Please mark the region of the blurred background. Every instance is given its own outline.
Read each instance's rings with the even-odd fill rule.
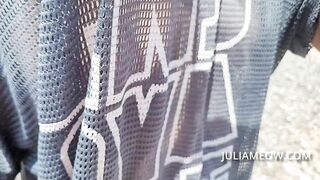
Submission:
[[[285,56],[271,77],[270,83],[259,136],[258,148],[257,152],[311,152],[314,158],[310,161],[301,161],[303,162],[291,161],[280,162],[274,161],[256,161],[252,173],[252,180],[320,180],[320,52],[312,48],[305,59],[288,52]]]

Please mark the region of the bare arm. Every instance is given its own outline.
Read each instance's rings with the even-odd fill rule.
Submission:
[[[318,19],[318,23],[316,31],[312,41],[312,45],[320,51],[320,23]]]

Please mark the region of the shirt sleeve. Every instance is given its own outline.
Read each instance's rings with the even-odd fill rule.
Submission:
[[[310,42],[311,42],[317,27],[317,20],[319,16],[320,8],[320,0],[304,0],[301,5],[295,17],[294,22],[292,22],[293,38],[292,36],[291,42],[289,46],[289,50],[296,54],[304,57],[307,54],[311,47]]]

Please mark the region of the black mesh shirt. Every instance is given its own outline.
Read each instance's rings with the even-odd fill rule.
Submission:
[[[207,180],[220,179],[241,180],[250,179],[253,161],[221,161],[221,152],[255,152],[260,124],[270,76],[286,51],[290,50],[297,54],[304,56],[310,48],[309,43],[315,31],[320,4],[319,0],[41,0],[0,0],[0,180],[11,180],[21,169],[25,179],[62,180],[70,179],[142,180],[181,180],[200,179]]]

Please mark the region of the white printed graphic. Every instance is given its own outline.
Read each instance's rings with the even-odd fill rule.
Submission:
[[[217,24],[219,18],[220,12],[219,14],[220,10],[221,0],[215,0],[215,5],[214,16],[206,18],[203,19],[201,23],[200,39],[199,44],[198,59],[201,60],[205,59],[209,59],[214,56],[214,51],[213,49],[209,50],[206,50],[206,46],[207,30],[208,28],[213,26]]]
[[[209,65],[202,66],[202,68],[199,68],[199,66],[195,66],[191,65],[186,67],[185,73],[181,88],[179,97],[176,111],[173,122],[173,126],[170,135],[168,150],[165,160],[165,165],[167,165],[174,162],[178,162],[184,164],[188,164],[195,160],[196,160],[202,157],[202,152],[195,154],[191,157],[173,156],[171,154],[174,147],[175,137],[174,133],[175,133],[177,128],[180,115],[181,111],[182,113],[183,100],[187,91],[187,87],[192,72],[197,72],[197,70],[202,70],[205,72],[209,72],[211,68],[212,64],[211,62]],[[205,67],[208,69],[203,69]]]
[[[169,71],[167,64],[167,60],[165,56],[164,46],[162,42],[162,38],[158,24],[155,10],[155,6],[153,8],[149,38],[149,42],[147,51],[145,64],[144,71],[130,76],[125,86],[119,94],[113,96],[113,91],[109,92],[108,96],[107,101],[107,106],[117,103],[120,101],[122,101],[118,109],[108,113],[106,116],[106,119],[110,128],[117,148],[118,156],[119,175],[118,179],[122,179],[122,160],[120,148],[121,142],[120,138],[119,129],[114,119],[122,114],[122,110],[123,104],[127,98],[135,95],[138,105],[140,124],[142,127],[151,103],[154,94],[164,92],[168,89],[168,84],[152,84],[145,98],[144,98],[142,90],[142,86],[138,86],[125,91],[129,85],[137,81],[140,81],[149,78],[151,74],[151,68],[153,57],[153,51],[155,47],[158,52],[163,74],[167,78]],[[114,74],[114,68],[109,74]],[[114,62],[110,63],[113,64]]]
[[[231,133],[219,138],[203,142],[203,148],[214,147],[229,142],[234,139],[238,137],[237,130],[237,123],[235,111],[234,106],[234,102],[232,88],[232,84],[229,65],[229,61],[228,57],[227,52],[223,53],[219,53],[220,51],[229,49],[233,47],[237,44],[244,38],[248,31],[251,19],[252,0],[246,0],[245,5],[245,14],[244,23],[242,28],[238,34],[233,38],[227,41],[223,42],[218,42],[215,49],[207,50],[205,49],[206,45],[207,28],[214,26],[217,22],[220,14],[219,10],[221,6],[221,0],[215,0],[215,11],[214,16],[203,19],[201,26],[200,42],[199,47],[198,56],[199,60],[208,59],[212,58],[214,56],[214,52],[216,52],[215,59],[214,57],[216,63],[220,63],[222,67],[223,76],[225,87],[225,92],[227,100],[227,105],[229,113],[230,122],[231,128]],[[229,160],[226,164],[218,168],[214,169],[210,173],[210,180],[229,180],[229,174],[227,171],[231,166],[232,164]],[[220,150],[206,154],[203,158],[203,161],[207,161],[209,157],[217,156],[217,154],[215,154]],[[232,152],[233,147],[234,146],[230,146]]]
[[[60,151],[60,158],[64,166],[69,177],[72,178],[72,174],[73,168],[71,161],[68,154],[68,150],[72,140],[73,140],[75,135],[81,124],[83,116],[81,115],[71,129],[67,137],[63,143],[61,148]]]
[[[232,164],[231,161],[227,161],[227,163],[223,165],[218,168],[217,168],[210,172],[210,180],[221,180],[226,178],[227,176],[228,178],[228,174],[227,170],[231,167]],[[209,161],[210,159],[217,158],[221,158],[222,154],[222,153],[229,152],[231,153],[233,150],[233,146],[228,146],[228,147],[220,149],[216,151],[208,153],[209,154],[204,155],[203,160],[204,161]],[[229,178],[225,179],[227,180]],[[218,175],[221,174],[220,176]],[[222,174],[223,173],[225,174]]]
[[[94,46],[96,42],[97,23],[95,21],[94,23],[88,24],[87,23],[86,27],[83,27],[84,37],[85,35],[85,41],[87,45],[90,57],[94,56],[93,55],[94,50]]]
[[[85,107],[94,110],[98,110],[99,102],[100,81],[100,61],[101,63],[100,57],[99,55],[93,52],[93,54],[91,60],[91,66],[89,80],[90,91],[87,94],[87,96],[85,100]]]
[[[228,180],[229,176],[229,174],[230,173],[226,172],[232,165],[231,161],[228,161],[226,164],[214,170],[210,173],[210,180]],[[219,176],[217,175],[221,174],[222,172],[223,174]],[[224,171],[226,173],[223,173]]]
[[[68,117],[61,121],[52,123],[39,123],[39,128],[40,132],[45,133],[52,133],[63,129],[69,125],[72,121],[79,113],[83,108],[84,106],[84,99],[80,101],[80,102],[72,111],[68,116]]]
[[[229,160],[227,163],[221,166],[210,173],[210,180],[222,180],[229,176],[228,175],[227,169],[231,167],[231,163]],[[221,158],[222,154],[226,152],[230,152],[230,154],[233,150],[233,146],[227,146],[227,147],[219,149],[219,150],[205,154],[200,158],[202,158],[202,162],[209,161],[213,159]],[[191,166],[190,168],[185,169],[181,169],[179,175],[180,173],[180,179],[178,180],[183,180],[187,179],[187,176],[190,175],[195,175],[201,172],[203,164],[202,163],[195,166]],[[220,176],[218,175],[221,174]]]
[[[166,56],[165,57],[164,45],[162,42],[162,38],[158,24],[156,15],[155,8],[153,8],[151,23],[149,38],[148,46],[146,56],[145,64],[143,72],[136,73],[130,76],[126,82],[125,86],[119,94],[113,95],[114,91],[114,86],[111,82],[115,81],[109,78],[109,85],[108,89],[111,90],[108,95],[107,100],[107,106],[115,104],[121,101],[123,102],[131,96],[135,95],[138,105],[140,124],[142,126],[145,120],[151,101],[155,93],[165,92],[164,84],[160,85],[154,85],[149,91],[145,99],[142,92],[142,86],[137,87],[126,91],[127,87],[133,83],[147,79],[151,76],[152,64],[154,49],[155,48],[158,53],[164,77],[167,77],[169,72]],[[111,69],[115,65],[110,65],[110,75],[115,73],[115,69]],[[122,109],[121,112],[116,113],[118,117],[122,113]],[[113,60],[110,64],[116,64]]]
[[[86,137],[94,142],[97,146],[98,151],[97,162],[97,175],[96,179],[98,180],[102,180],[104,175],[105,156],[105,154],[106,144],[104,139],[100,133],[89,127],[84,123],[82,123],[81,130],[81,131]]]
[[[192,59],[192,49],[195,30],[195,26],[197,9],[197,0],[193,0],[193,5],[191,15],[190,25],[187,48],[186,54],[183,56],[181,60],[176,60],[172,61],[169,65],[169,69],[174,68],[181,66],[183,66],[186,62],[190,62]],[[176,86],[172,87],[174,88],[171,92],[169,100],[165,118],[157,148],[156,159],[155,165],[154,174],[151,180],[155,180],[158,179],[159,175],[160,157],[161,153],[161,149],[164,138],[164,134],[167,127],[169,111],[170,110],[173,98],[171,98],[175,92],[175,90]],[[180,96],[182,96],[181,94],[185,94],[186,88],[186,84],[190,75],[190,73],[194,70],[200,70],[202,69],[206,71],[210,70],[211,66],[212,65],[206,66],[199,65],[194,68],[194,65],[189,65],[185,67],[185,69],[183,83],[180,92]],[[169,152],[166,156],[165,164],[169,162],[171,163],[173,162],[177,162],[185,164],[190,163],[197,159],[201,157],[202,153],[203,152],[200,152],[190,157],[185,157],[175,156],[171,157]],[[183,97],[179,97],[178,102],[178,106],[176,112],[178,112],[180,108],[181,110],[181,105],[183,101]],[[169,150],[167,151],[171,152],[172,148],[173,145],[169,146]],[[176,116],[178,116],[179,115],[175,115],[174,122],[178,121],[177,120]],[[209,67],[209,69],[203,68],[204,67]]]
[[[235,115],[233,96],[231,79],[230,75],[229,66],[229,62],[228,58],[226,54],[217,54],[215,60],[216,58],[215,62],[220,63],[222,67],[223,75],[223,76],[225,87],[227,102],[228,109],[229,113],[231,129],[231,133],[225,136],[209,141],[204,141],[203,144],[203,148],[212,147],[228,142],[233,139],[237,137],[237,128],[236,113]]]
[[[233,47],[237,44],[244,38],[247,33],[248,32],[251,19],[252,9],[252,0],[246,0],[245,5],[245,15],[244,24],[242,28],[238,34],[234,37],[228,41],[222,42],[217,43],[216,49],[206,50],[206,45],[207,29],[217,24],[219,17],[221,4],[221,0],[215,0],[215,7],[214,16],[206,18],[203,19],[201,23],[200,41],[199,45],[198,58],[199,60],[208,59],[212,58],[214,54],[214,51],[220,51],[229,49]]]
[[[71,112],[66,118],[58,122],[50,123],[39,123],[39,131],[42,133],[52,133],[63,130],[65,128],[70,125],[70,124],[75,117],[79,115],[80,111],[84,108],[84,99],[82,99],[79,103]],[[64,141],[60,149],[60,158],[63,165],[69,177],[72,177],[72,173],[73,167],[69,158],[68,153],[69,146],[74,137],[74,136],[76,132],[79,128],[82,121],[82,115],[81,115],[71,129],[67,137]]]
[[[208,141],[203,141],[203,148],[209,147],[213,147],[227,142],[237,137],[237,130],[236,117],[234,107],[232,88],[232,84],[229,69],[229,62],[227,54],[220,54],[218,52],[215,58],[217,63],[221,63],[223,72],[223,76],[225,84],[226,93],[228,108],[230,119],[231,129],[231,133],[223,137],[214,140]],[[245,14],[244,25],[240,31],[235,37],[230,40],[223,42],[218,43],[216,49],[217,52],[231,48],[241,41],[245,36],[248,32],[251,19],[252,0],[246,0],[245,5]],[[209,18],[213,19],[217,16],[216,12],[213,17],[205,18],[201,24],[201,30],[199,50],[199,54],[203,53],[206,55],[202,56],[200,54],[200,58],[212,58],[214,50],[208,51],[204,49],[206,40],[206,34],[201,34],[206,32],[207,27],[215,25],[211,23],[208,26],[207,21]],[[215,3],[216,10],[220,8],[221,4],[220,0],[216,0],[216,5]]]
[[[252,0],[246,0],[245,5],[245,15],[244,24],[240,32],[233,38],[227,41],[218,43],[216,49],[216,51],[220,51],[229,49],[233,47],[237,44],[244,38],[247,33],[249,29],[251,19],[252,9]]]
[[[201,164],[203,163],[196,165],[186,169],[182,169],[180,172],[180,180],[187,180],[188,176],[193,175],[198,175],[199,177],[200,178],[203,165]]]
[[[174,60],[167,63],[162,37],[158,23],[156,10],[154,4],[151,16],[149,40],[144,67],[144,71],[136,73],[130,76],[126,82],[120,93],[115,94],[115,81],[114,83],[116,69],[118,37],[118,31],[120,8],[121,3],[120,0],[114,0],[112,25],[110,65],[108,80],[108,93],[106,106],[109,106],[120,103],[117,108],[112,111],[107,113],[105,117],[114,140],[118,155],[118,179],[122,179],[122,163],[120,131],[115,119],[121,115],[124,102],[130,97],[135,96],[139,112],[140,125],[143,126],[152,100],[155,94],[164,92],[168,90],[170,84],[172,84],[172,89],[169,96],[168,106],[166,113],[157,147],[155,162],[154,173],[152,180],[156,180],[159,176],[161,151],[165,130],[166,132],[171,107],[174,95],[176,91],[178,81],[182,78],[182,84],[174,117],[172,129],[170,131],[170,136],[169,145],[165,159],[164,166],[173,163],[190,164],[198,160],[206,161],[221,156],[221,149],[204,155],[202,151],[187,157],[171,155],[174,147],[174,138],[173,134],[176,129],[183,104],[184,95],[186,95],[188,82],[193,72],[210,72],[213,62],[203,61],[214,56],[214,50],[206,50],[205,46],[207,29],[218,23],[221,0],[215,0],[215,12],[213,17],[205,18],[201,24],[201,31],[198,58],[202,61],[199,61],[195,64],[191,64],[196,22],[198,1],[194,0],[192,9],[188,39],[188,43],[186,53],[179,59]],[[225,83],[226,94],[232,129],[232,133],[226,136],[210,141],[205,141],[202,147],[213,147],[227,142],[237,137],[237,129],[232,90],[232,84],[229,69],[229,63],[227,54],[220,54],[215,57],[217,63],[221,63],[223,70],[223,76]],[[130,86],[134,83],[143,81],[148,79],[151,75],[152,62],[154,54],[154,48],[157,51],[163,75],[168,78],[167,82],[163,84],[152,84],[147,93],[146,97],[143,96],[142,90],[142,86]],[[99,133],[83,124],[83,128],[82,132],[90,139],[97,144],[99,157],[97,169],[98,179],[103,177],[104,170],[105,150],[105,143],[103,138]],[[244,25],[239,34],[230,40],[225,42],[218,43],[216,49],[218,51],[228,49],[236,45],[246,34],[248,30],[251,16],[251,0],[246,0],[246,8]],[[228,172],[224,173],[232,164],[227,164],[210,172],[211,179],[219,179],[228,178]],[[180,171],[180,179],[187,179],[187,176],[196,173],[201,173],[203,164],[199,164],[188,169],[184,169]],[[87,102],[86,107],[92,109],[98,109],[97,102]],[[175,73],[169,74],[170,70],[178,69]],[[99,82],[99,77],[93,77],[95,82]],[[100,89],[96,85],[92,88]]]

